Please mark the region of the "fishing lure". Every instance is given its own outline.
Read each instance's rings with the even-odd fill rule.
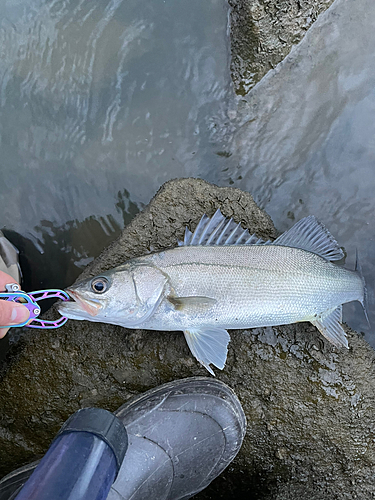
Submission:
[[[41,290],[27,293],[21,290],[19,285],[16,283],[13,283],[5,285],[6,292],[0,292],[0,300],[4,300],[21,303],[29,310],[30,316],[26,321],[15,325],[1,326],[0,328],[15,327],[19,327],[26,326],[30,328],[36,328],[47,329],[58,328],[64,325],[68,318],[62,315],[58,320],[52,321],[39,319],[38,317],[41,313],[41,309],[38,302],[45,299],[58,298],[64,301],[69,301],[70,299],[69,295],[64,291],[56,289]]]

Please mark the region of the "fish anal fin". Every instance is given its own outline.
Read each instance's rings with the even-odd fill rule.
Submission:
[[[291,228],[278,237],[272,244],[275,245],[288,246],[305,250],[316,254],[330,261],[340,260],[344,257],[344,253],[336,241],[324,225],[317,220],[314,216],[309,216],[300,220]]]
[[[208,328],[196,329],[190,329],[184,331],[185,338],[192,353],[199,362],[213,375],[215,375],[210,366],[212,364],[221,370],[224,368],[227,356],[227,347],[231,337],[225,329],[213,327],[206,327]]]
[[[341,324],[342,318],[342,307],[341,305],[335,309],[331,309],[310,321],[321,333],[325,338],[337,347],[342,347],[349,348],[347,339],[346,334]]]
[[[175,309],[181,311],[185,309],[203,309],[205,310],[213,306],[217,301],[211,297],[201,296],[190,296],[182,297],[168,296],[167,298],[169,302],[173,305]]]

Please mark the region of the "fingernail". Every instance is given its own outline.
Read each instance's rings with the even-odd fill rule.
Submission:
[[[10,320],[10,324],[14,325],[17,324],[24,322],[28,320],[30,315],[29,310],[24,306],[20,304],[14,304],[12,311]]]

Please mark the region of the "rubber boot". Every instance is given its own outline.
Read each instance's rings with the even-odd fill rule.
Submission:
[[[129,442],[127,451],[116,480],[111,487],[107,500],[144,500],[152,498],[156,500],[175,500],[189,498],[205,488],[228,466],[240,449],[246,428],[245,416],[239,401],[233,391],[226,384],[211,378],[194,377],[175,381],[150,390],[128,401],[114,413],[125,425]],[[11,473],[0,482],[0,500],[12,500],[14,491],[19,490],[38,463],[34,463]]]

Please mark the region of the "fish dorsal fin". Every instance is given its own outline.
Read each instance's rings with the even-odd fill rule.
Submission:
[[[339,260],[344,257],[344,253],[328,230],[313,216],[308,216],[297,222],[292,228],[285,232],[274,241],[273,245],[287,246],[302,249],[316,254],[330,261]]]
[[[347,339],[346,334],[341,325],[342,317],[342,307],[341,305],[336,308],[329,310],[312,320],[311,319],[311,323],[316,326],[323,336],[337,347],[344,347],[349,348]]]
[[[179,242],[179,246],[189,246],[206,245],[210,246],[217,245],[243,245],[264,244],[265,242],[257,237],[255,234],[251,235],[247,229],[243,229],[240,224],[236,224],[233,219],[225,218],[219,208],[211,218],[204,214],[193,234],[187,227],[186,229],[183,242]]]
[[[224,217],[219,208],[211,218],[204,214],[198,224],[197,228],[192,232],[186,228],[183,242],[179,241],[179,246],[192,246],[203,245],[207,246],[222,245],[270,245],[288,246],[305,250],[317,254],[330,261],[339,260],[343,258],[344,254],[336,241],[326,228],[313,216],[309,216],[304,218],[299,221],[290,229],[277,238],[274,242],[265,241],[257,237],[255,234],[251,235],[247,229],[243,229],[240,224],[235,223],[232,219]]]

